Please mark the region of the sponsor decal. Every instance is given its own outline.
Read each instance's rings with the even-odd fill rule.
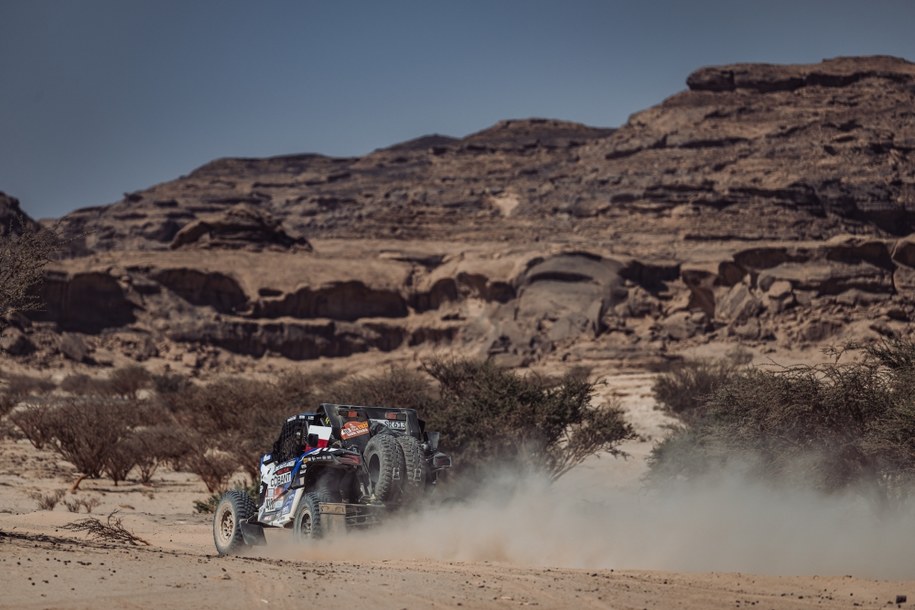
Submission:
[[[270,483],[270,487],[277,487],[284,486],[290,483],[292,475],[292,467],[287,467],[276,471],[277,472],[272,477]]]
[[[364,435],[369,433],[369,423],[366,421],[351,421],[344,424],[341,431],[341,437],[345,440]]]

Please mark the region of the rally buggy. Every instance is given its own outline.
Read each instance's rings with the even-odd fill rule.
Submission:
[[[439,433],[425,431],[425,424],[412,409],[329,404],[321,404],[316,412],[297,415],[286,420],[270,452],[262,456],[260,463],[260,482],[256,504],[244,490],[227,491],[216,506],[213,525],[215,546],[220,555],[229,554],[247,545],[265,544],[264,527],[289,528],[298,540],[318,538],[329,532],[369,526],[379,521],[386,512],[413,504],[434,486],[440,471],[451,466],[451,458],[438,450]]]

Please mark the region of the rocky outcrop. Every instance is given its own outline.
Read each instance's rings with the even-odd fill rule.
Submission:
[[[136,354],[130,358],[167,357],[175,344],[253,357],[275,355],[298,360],[444,346],[518,365],[554,358],[566,361],[607,359],[644,364],[673,350],[710,341],[764,342],[792,346],[835,340],[851,330],[876,336],[911,333],[915,303],[915,64],[889,57],[841,58],[799,67],[749,64],[701,68],[687,78],[687,89],[636,115],[616,130],[545,119],[507,120],[466,137],[424,136],[352,159],[306,154],[263,159],[218,159],[176,180],[128,194],[114,205],[78,210],[61,220],[72,255],[55,267],[44,289],[49,307],[34,318],[47,326],[7,333],[0,348],[30,358],[56,347],[35,334],[47,329],[93,334],[90,346]],[[18,207],[14,200],[0,197],[0,215]]]
[[[92,271],[69,274],[65,273],[52,273],[48,274],[41,288],[41,298],[46,307],[35,312],[30,312],[30,316],[39,321],[54,321],[60,330],[86,333],[98,333],[105,329],[127,326],[135,322],[137,305],[129,299],[126,291],[117,278],[107,272]]]
[[[313,250],[306,238],[289,236],[279,222],[268,213],[249,203],[238,203],[217,217],[192,221],[176,232],[170,246],[173,250],[187,247],[215,249],[221,248],[260,251],[266,248],[282,249]],[[157,235],[165,236],[170,233],[172,224],[158,229]]]

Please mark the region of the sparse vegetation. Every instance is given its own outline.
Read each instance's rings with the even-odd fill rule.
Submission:
[[[75,497],[71,499],[64,499],[63,502],[69,512],[74,513],[79,513],[82,509],[88,514],[100,505],[101,501],[94,497],[84,498]]]
[[[54,509],[64,496],[66,492],[63,490],[56,490],[52,492],[46,493],[35,491],[28,492],[29,497],[37,502],[40,510],[52,511]]]
[[[201,514],[212,514],[215,510],[223,494],[222,492],[213,493],[204,500],[196,500],[193,504],[195,512]],[[254,484],[250,486],[246,486],[242,484],[235,484],[231,489],[244,492],[256,503],[257,497],[258,485]]]
[[[590,405],[595,387],[584,377],[573,373],[557,380],[534,375],[522,376],[488,362],[467,360],[438,360],[427,363],[426,370],[440,384],[440,398],[434,405],[424,411],[430,429],[441,431],[443,447],[452,454],[462,469],[472,471],[475,466],[500,461],[518,467],[540,469],[555,480],[588,456],[603,451],[619,456],[618,443],[634,436],[632,428],[625,421],[621,409],[614,405],[599,409]]]
[[[754,474],[771,480],[797,482],[829,492],[862,485],[878,491],[881,498],[888,501],[903,495],[915,472],[915,344],[902,341],[888,341],[866,346],[863,358],[849,362],[847,354],[837,353],[834,362],[819,366],[801,366],[771,370],[735,369],[716,381],[717,387],[689,409],[684,426],[655,448],[650,462],[655,476],[694,476],[723,465],[743,462]],[[687,393],[693,389],[692,377],[684,376],[664,391]]]
[[[100,522],[98,518],[87,518],[65,525],[61,528],[72,531],[84,531],[91,538],[105,542],[124,543],[134,546],[144,545],[149,546],[148,542],[135,535],[124,527],[121,518],[116,516],[117,510],[109,514],[105,523]]]
[[[286,374],[273,381],[225,378],[198,385],[178,375],[152,376],[138,366],[115,370],[106,380],[77,375],[66,377],[60,389],[74,396],[47,393],[48,387],[33,388],[26,403],[10,414],[10,421],[38,448],[48,447],[75,466],[85,479],[105,475],[117,484],[132,475],[148,484],[161,463],[197,474],[212,494],[224,491],[236,473],[244,472],[250,485],[258,480],[258,456],[271,445],[279,424],[292,413],[313,409],[319,401],[415,408],[427,420],[430,429],[442,432],[442,448],[452,454],[467,474],[494,460],[542,470],[555,479],[598,450],[618,454],[617,444],[633,434],[618,408],[594,409],[590,404],[594,388],[581,373],[573,373],[561,379],[519,375],[486,362],[460,360],[429,362],[424,373],[395,367],[375,376],[340,378]],[[144,388],[150,395],[138,398]]]

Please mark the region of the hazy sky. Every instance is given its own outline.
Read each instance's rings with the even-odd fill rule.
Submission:
[[[463,137],[503,119],[535,116],[566,119],[599,126],[618,126],[631,114],[685,88],[686,75],[699,66],[747,61],[806,63],[840,55],[889,54],[915,60],[915,0],[668,1],[508,0],[325,1],[0,0],[0,190],[19,198],[27,212],[36,217],[59,216],[75,208],[114,202],[124,193],[178,177],[215,158],[226,156],[266,156],[302,152],[353,156],[432,132]]]

